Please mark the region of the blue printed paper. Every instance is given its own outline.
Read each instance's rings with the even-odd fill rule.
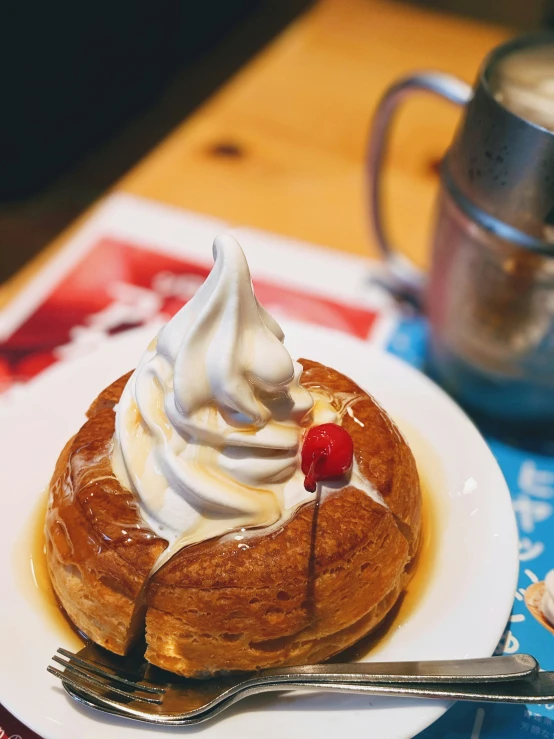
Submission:
[[[554,670],[554,634],[533,616],[526,602],[525,593],[532,584],[544,580],[547,573],[554,568],[554,459],[514,448],[495,439],[486,439],[504,474],[510,490],[520,536],[520,574],[512,614],[499,648],[504,653],[526,652],[535,655],[544,669]],[[419,735],[417,739],[519,739],[525,737],[539,737],[543,739],[554,739],[554,704],[525,706],[494,704],[480,704],[459,702],[438,721]],[[388,350],[418,368],[422,368],[427,336],[427,323],[420,317],[401,319],[387,346]]]

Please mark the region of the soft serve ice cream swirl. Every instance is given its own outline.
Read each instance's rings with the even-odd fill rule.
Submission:
[[[541,604],[541,610],[544,616],[549,623],[554,627],[554,569],[548,573],[545,579],[545,589]]]
[[[137,494],[143,516],[153,529],[175,547],[215,536],[238,527],[267,526],[279,520],[286,508],[311,495],[305,492],[297,456],[304,427],[337,419],[329,403],[319,398],[314,413],[314,397],[300,383],[301,365],[293,362],[283,344],[283,330],[256,300],[246,259],[236,239],[225,234],[214,241],[214,268],[196,294],[164,327],[148,349],[127,384],[117,408],[113,466],[117,476],[123,484]]]

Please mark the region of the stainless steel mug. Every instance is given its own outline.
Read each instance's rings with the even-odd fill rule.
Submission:
[[[514,40],[497,48],[485,59],[473,89],[454,77],[434,72],[414,74],[393,85],[382,98],[374,118],[367,160],[373,227],[381,250],[387,261],[392,287],[424,305],[431,324],[428,361],[430,373],[474,415],[490,419],[500,427],[539,438],[554,438],[554,133],[512,112],[501,102],[502,94],[494,84],[500,62],[515,52],[554,43],[552,35],[536,34]],[[424,274],[390,244],[382,219],[381,178],[390,123],[398,104],[414,91],[429,91],[465,107],[458,130],[442,162],[430,274]]]

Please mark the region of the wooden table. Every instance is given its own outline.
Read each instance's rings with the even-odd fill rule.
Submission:
[[[397,77],[416,68],[436,68],[472,81],[485,52],[509,35],[506,30],[385,0],[322,0],[294,23],[115,186],[115,190],[144,196],[182,207],[361,254],[376,253],[368,228],[362,164],[372,112],[386,87]],[[413,258],[423,265],[439,159],[450,141],[459,112],[448,104],[425,95],[408,103],[400,116],[391,153],[388,183],[392,235]],[[0,290],[0,305],[5,304],[50,258],[71,232],[88,218],[90,210]]]

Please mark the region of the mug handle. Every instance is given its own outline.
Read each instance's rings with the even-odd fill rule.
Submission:
[[[389,88],[379,102],[373,120],[366,162],[366,170],[369,188],[370,210],[373,228],[379,249],[388,266],[388,286],[397,294],[417,304],[421,303],[426,283],[426,275],[420,268],[391,245],[386,233],[382,211],[381,176],[388,146],[390,125],[399,103],[411,94],[422,90],[433,93],[459,105],[468,104],[474,92],[468,84],[451,75],[437,72],[420,72],[400,79]]]

